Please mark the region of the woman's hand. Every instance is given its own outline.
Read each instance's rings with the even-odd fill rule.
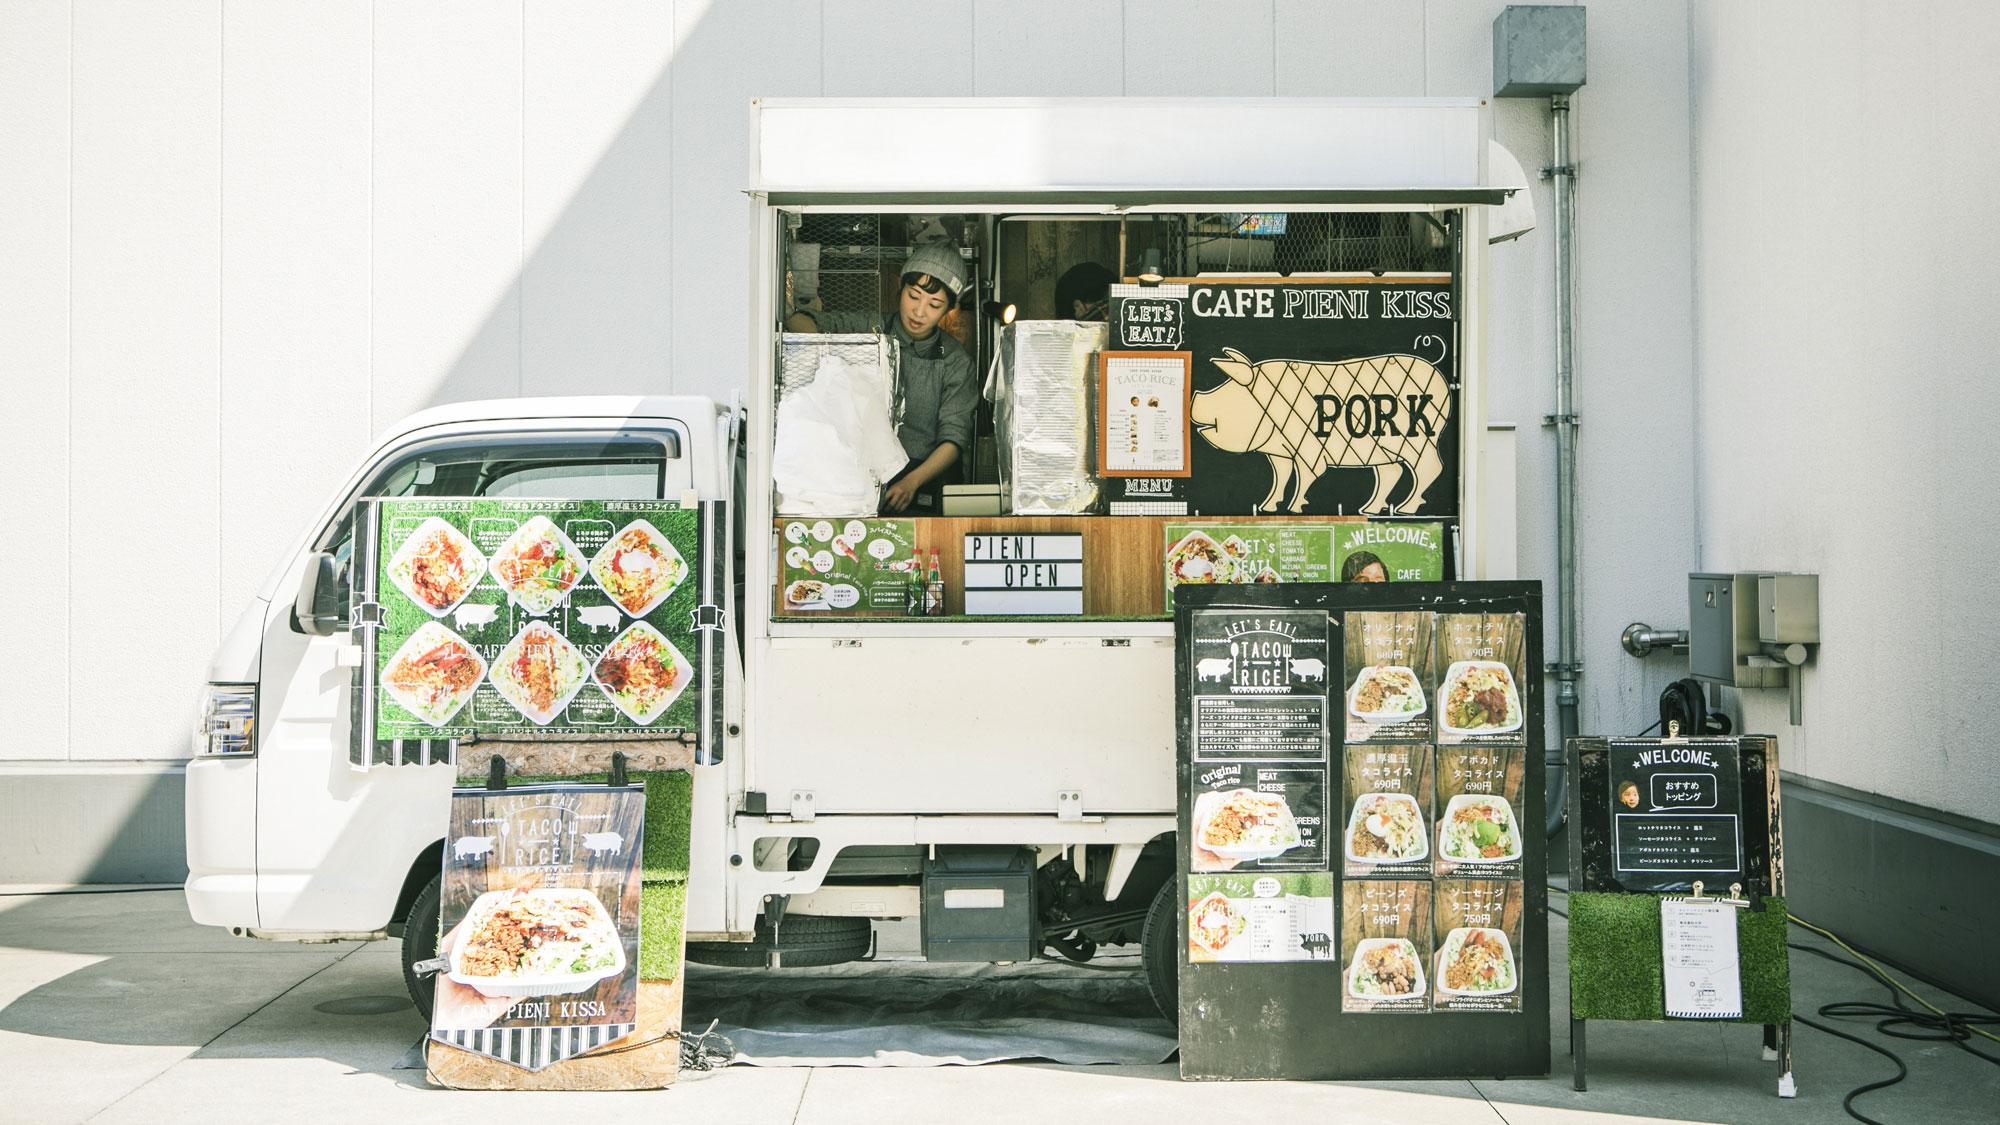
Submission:
[[[473,1030],[486,1028],[501,1018],[519,1001],[516,997],[488,997],[469,987],[450,980],[446,972],[441,971],[435,978],[435,988],[433,1027],[454,1030]],[[462,919],[438,944],[437,956],[449,958],[461,934],[464,924]]]
[[[914,471],[904,476],[888,486],[884,493],[884,507],[891,512],[903,512],[909,507],[922,486]]]

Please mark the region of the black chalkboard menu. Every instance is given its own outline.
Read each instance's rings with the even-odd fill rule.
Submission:
[[[1545,888],[1542,818],[1539,586],[1531,582],[1183,586],[1176,601],[1180,792],[1180,883],[1186,907],[1179,985],[1182,1077],[1333,1079],[1525,1075],[1548,1071]]]
[[[1697,880],[1716,892],[1740,882],[1748,893],[1767,894],[1773,849],[1771,805],[1776,791],[1773,741],[1763,735],[1738,738],[1573,739],[1568,749],[1571,770],[1572,872],[1575,888],[1583,891],[1684,892]]]

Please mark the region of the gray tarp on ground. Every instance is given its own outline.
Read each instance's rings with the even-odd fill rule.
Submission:
[[[1178,1048],[1174,1028],[1157,1014],[1136,955],[1100,958],[1090,963],[1106,969],[1049,962],[1008,966],[887,961],[795,970],[730,969],[690,964],[686,979],[684,1027],[693,1034],[719,1019],[716,1031],[735,1043],[735,1062],[766,1066],[939,1066],[1038,1058],[1068,1064],[1159,1064]]]

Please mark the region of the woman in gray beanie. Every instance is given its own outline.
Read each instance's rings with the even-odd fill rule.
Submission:
[[[917,248],[904,263],[896,311],[878,318],[866,313],[795,311],[787,320],[788,331],[879,332],[896,336],[899,356],[898,389],[903,407],[897,436],[910,460],[904,469],[884,486],[882,508],[884,512],[940,515],[943,480],[970,442],[978,391],[969,354],[940,325],[957,301],[967,285],[965,261],[954,247],[935,244]]]

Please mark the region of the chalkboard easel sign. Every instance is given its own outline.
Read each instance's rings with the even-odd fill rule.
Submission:
[[[1689,1018],[1674,1011],[1663,939],[1663,910],[1681,896],[1728,904],[1735,919],[1737,1014],[1711,1018],[1763,1025],[1765,1057],[1780,1062],[1779,1096],[1794,1097],[1790,1028],[1791,1012],[1776,739],[1766,736],[1681,739],[1674,730],[1665,738],[1611,739],[1589,736],[1568,741],[1571,894],[1568,928],[1573,1086],[1580,1091],[1587,1087],[1586,1023],[1593,1020],[1650,1021]]]
[[[1643,739],[1580,738],[1572,741],[1570,865],[1574,891],[1682,893],[1699,880],[1718,892],[1739,883],[1747,895],[1775,894],[1771,871],[1781,846],[1775,818],[1777,784],[1775,740],[1762,735],[1737,738]]]

